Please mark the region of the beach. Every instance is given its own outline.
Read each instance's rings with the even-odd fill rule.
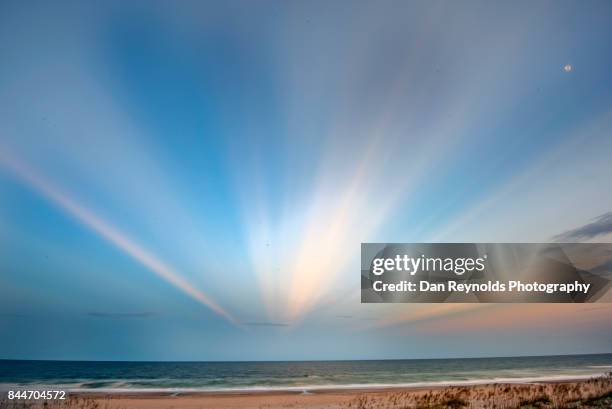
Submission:
[[[127,409],[139,409],[143,408],[160,409],[180,408],[191,409],[208,408],[231,409],[256,409],[265,408],[269,409],[282,408],[310,408],[314,409],[325,408],[342,408],[349,407],[350,402],[363,393],[362,391],[346,391],[339,391],[306,394],[293,392],[225,394],[221,393],[209,394],[198,393],[181,395],[163,395],[159,394],[147,395],[124,395],[98,396],[94,397],[82,396],[85,400],[91,399],[97,403],[103,408],[116,409],[122,408]],[[383,394],[386,392],[376,392],[376,394]]]
[[[72,394],[65,401],[33,402],[4,401],[1,407],[9,409],[26,408],[113,409],[194,409],[207,408],[230,409],[339,409],[343,408],[360,409],[400,409],[409,408],[432,409],[489,408],[558,408],[612,408],[612,376],[607,376],[572,382],[503,383],[455,386],[367,389],[349,389],[325,390],[312,393],[286,392],[214,393],[190,393],[178,394],[156,393],[82,393]]]

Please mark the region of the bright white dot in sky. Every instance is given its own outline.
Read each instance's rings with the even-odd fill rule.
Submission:
[[[566,72],[571,72],[573,68],[572,66],[573,65],[568,64],[564,65],[563,70]]]

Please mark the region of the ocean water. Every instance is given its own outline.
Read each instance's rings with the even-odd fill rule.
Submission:
[[[277,390],[300,391],[314,391],[323,389],[474,384],[489,382],[534,382],[544,380],[555,380],[587,378],[604,374],[612,371],[612,354],[591,355],[493,358],[348,361],[258,362],[95,362],[73,361],[30,361],[0,360],[0,390],[20,388],[53,388],[71,391],[128,392],[260,391]]]

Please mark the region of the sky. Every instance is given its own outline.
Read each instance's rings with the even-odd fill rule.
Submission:
[[[612,304],[559,305],[433,304],[360,304],[359,254],[361,242],[485,242],[612,241],[612,41],[612,4],[606,1],[496,2],[393,1],[55,2],[2,2],[0,11],[0,359],[167,360],[269,360],[427,358],[612,352]]]

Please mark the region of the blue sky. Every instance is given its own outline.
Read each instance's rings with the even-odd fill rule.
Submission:
[[[358,284],[360,243],[453,241],[512,242],[546,241],[612,210],[612,137],[612,5],[608,2],[375,2],[227,2],[32,2],[2,2],[0,14],[0,358],[233,360],[238,359],[318,359],[424,357],[612,352],[612,310],[608,306],[360,305]],[[609,242],[609,234],[592,239]]]

